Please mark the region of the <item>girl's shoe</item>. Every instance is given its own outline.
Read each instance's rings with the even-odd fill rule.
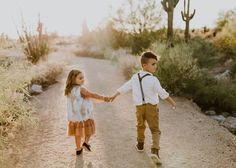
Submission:
[[[84,142],[82,146],[85,150],[90,151],[91,151],[91,146],[85,142]]]
[[[78,156],[82,154],[83,150],[83,148],[79,149],[81,150],[76,150],[76,155],[78,155]]]

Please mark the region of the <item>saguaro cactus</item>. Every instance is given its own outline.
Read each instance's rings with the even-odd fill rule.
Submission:
[[[173,21],[174,9],[178,3],[180,1],[178,0],[162,0],[161,3],[165,11],[167,12],[168,16],[168,26],[167,35],[167,39],[172,41],[173,35]]]
[[[190,16],[189,7],[190,9],[190,0],[188,0],[188,3],[186,7],[186,0],[184,0],[184,11],[181,11],[181,13],[183,21],[185,21],[186,24],[185,29],[185,40],[187,43],[190,38],[189,31],[189,25],[190,21],[194,16],[196,11],[195,8],[193,12]]]

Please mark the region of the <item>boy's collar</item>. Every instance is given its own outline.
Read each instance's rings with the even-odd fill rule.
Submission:
[[[140,70],[140,72],[142,72],[146,74],[149,73],[147,74],[153,75],[153,74],[149,72],[144,70]]]

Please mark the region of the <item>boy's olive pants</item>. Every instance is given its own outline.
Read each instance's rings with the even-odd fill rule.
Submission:
[[[153,105],[148,103],[148,104],[137,106],[136,107],[137,126],[137,141],[142,143],[143,142],[144,144],[145,136],[146,121],[151,131],[153,143],[151,148],[161,149],[160,148],[159,143],[160,139],[160,135],[161,133],[159,127],[159,107],[158,109],[157,105]]]

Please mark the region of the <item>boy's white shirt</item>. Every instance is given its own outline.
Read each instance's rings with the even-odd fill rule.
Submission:
[[[169,93],[164,90],[166,89],[163,89],[158,79],[150,73],[146,71],[140,71],[132,76],[130,80],[123,84],[117,91],[122,94],[127,92],[132,91],[132,94],[134,105],[142,105],[143,103],[142,99],[142,95],[141,91],[138,76],[138,74],[139,72],[141,77],[145,75],[146,74],[150,74],[150,75],[143,78],[142,81],[143,92],[144,92],[145,103],[149,103],[153,105],[155,105],[159,103],[159,99],[158,95],[159,95],[161,99],[167,99],[165,98],[169,97]]]

